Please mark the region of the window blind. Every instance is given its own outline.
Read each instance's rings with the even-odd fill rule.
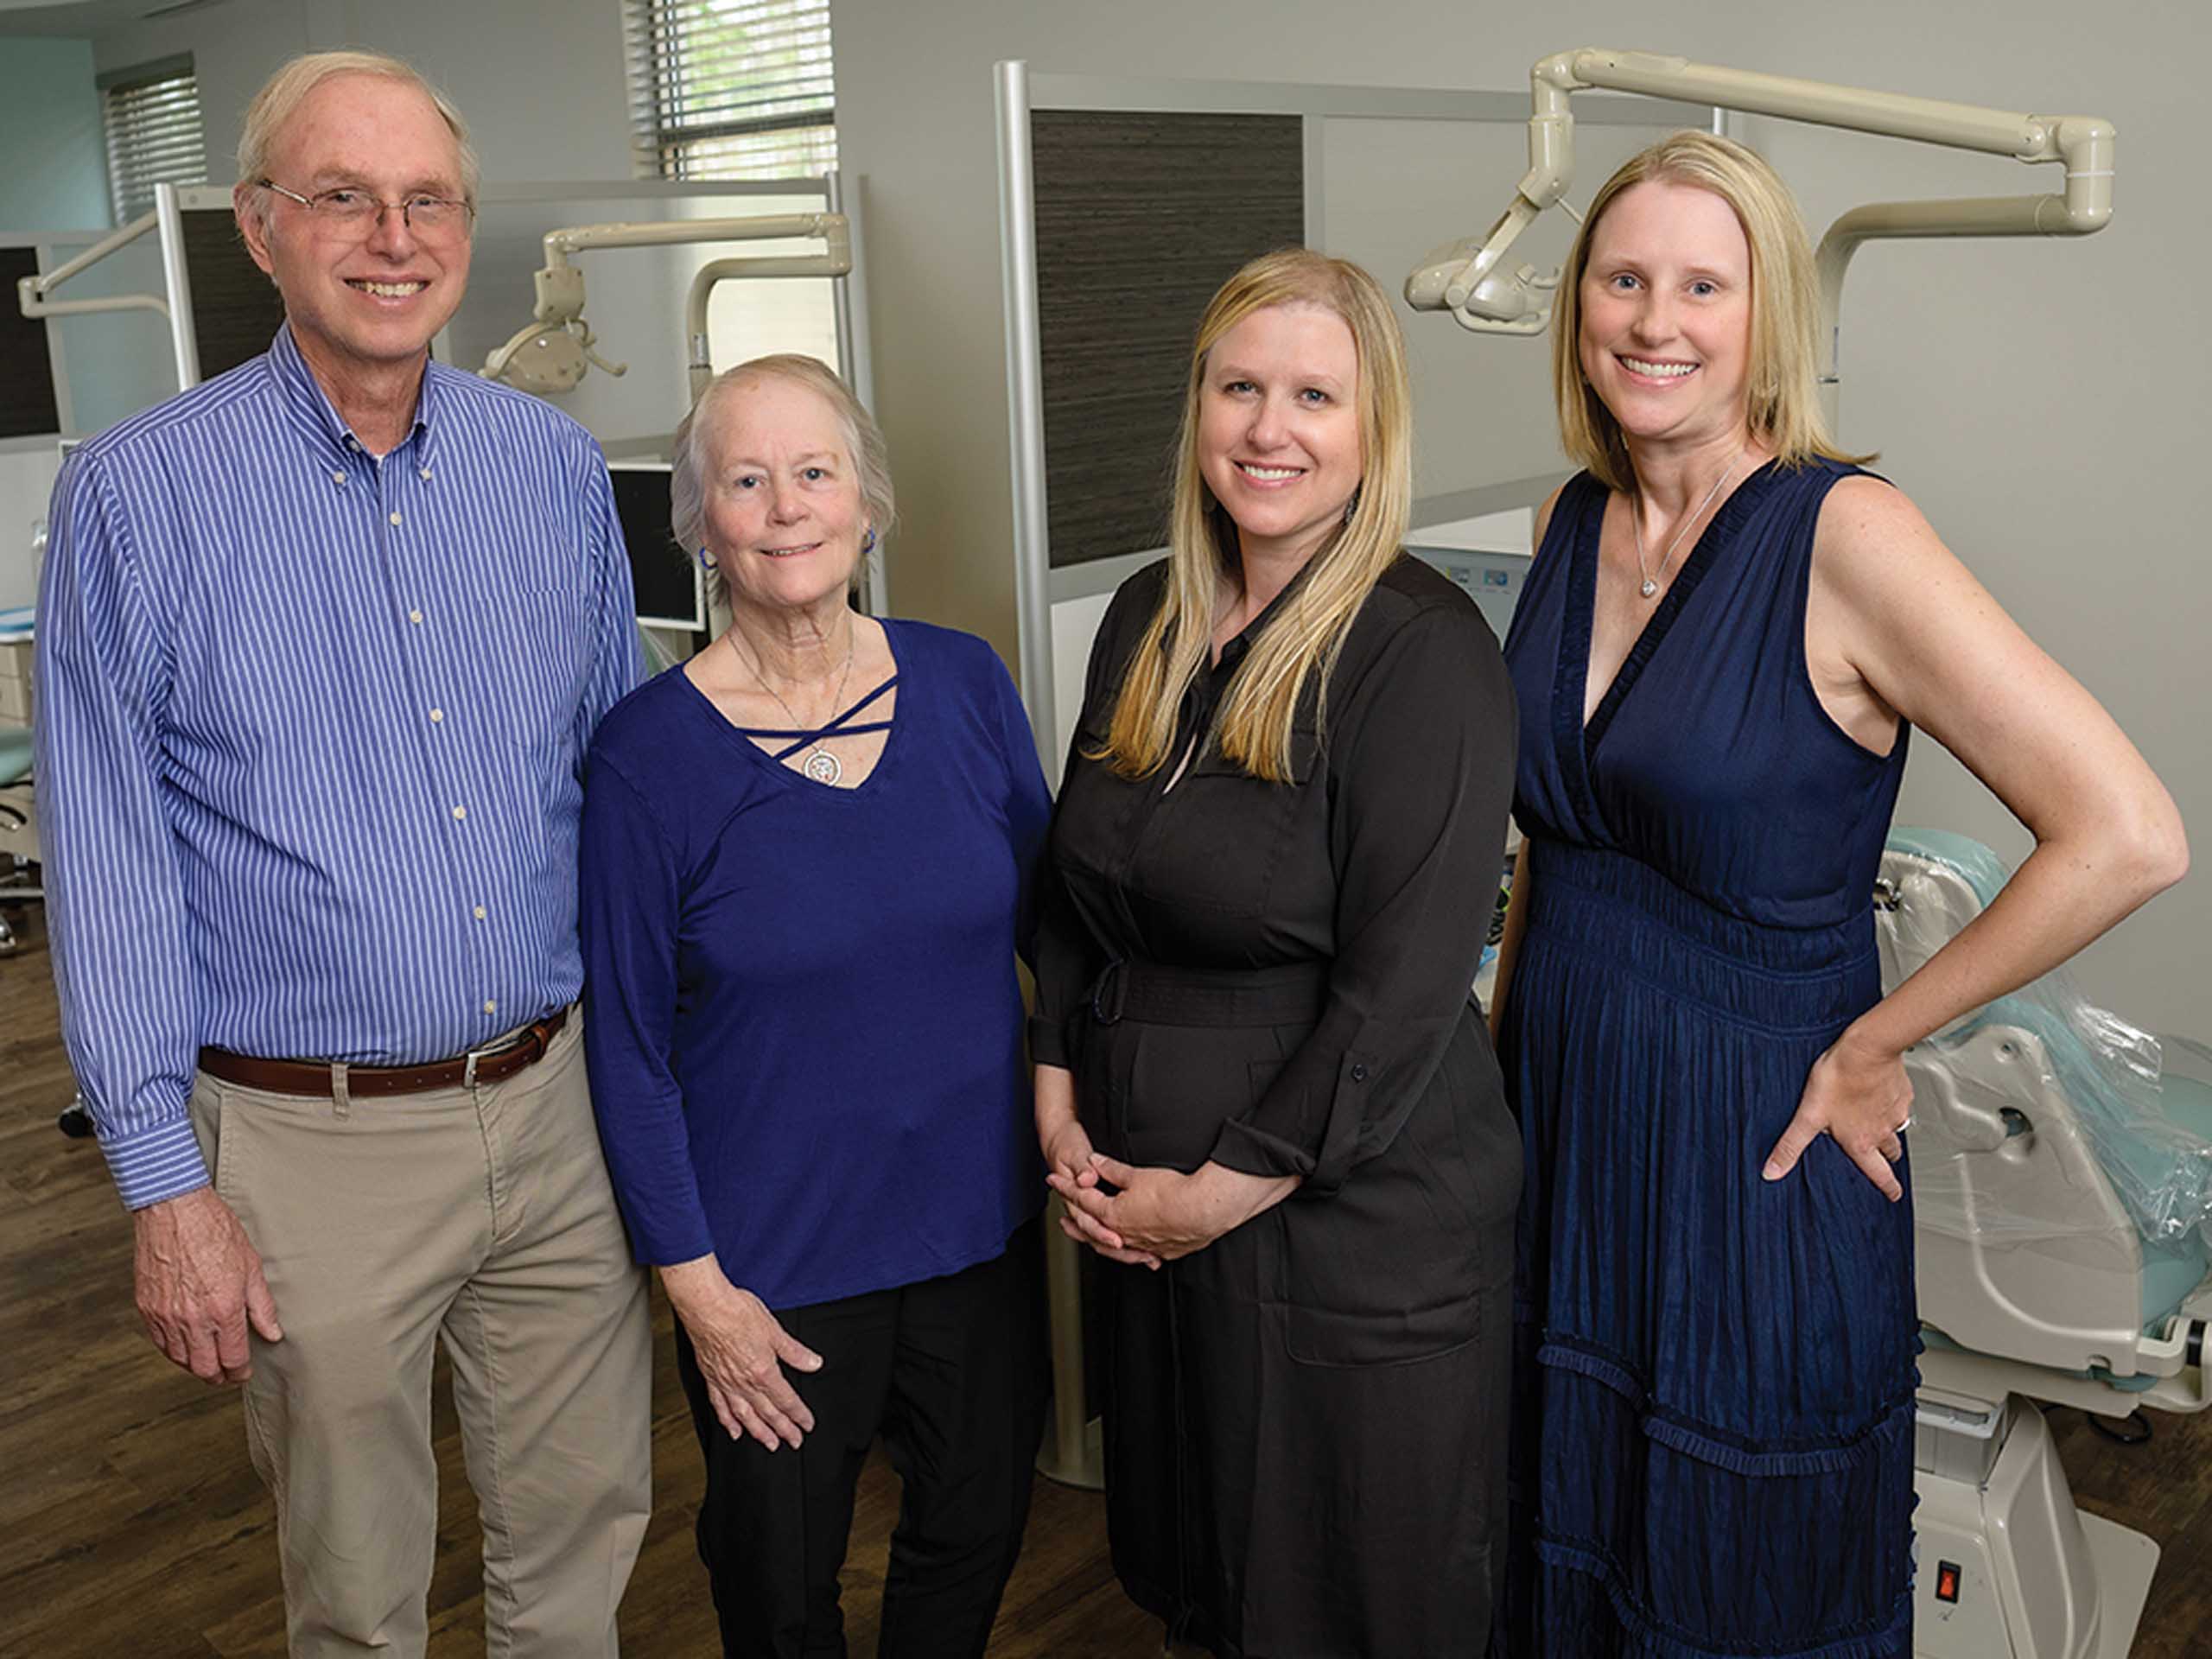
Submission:
[[[817,175],[836,164],[829,0],[626,0],[639,172],[667,178],[768,178]]]
[[[189,57],[115,72],[99,77],[113,209],[118,226],[145,213],[153,206],[155,185],[165,181],[182,186],[206,183],[207,177],[203,122],[196,81]]]

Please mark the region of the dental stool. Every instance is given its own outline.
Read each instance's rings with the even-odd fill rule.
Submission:
[[[2151,1539],[2076,1510],[2038,1401],[2123,1420],[2142,1407],[2190,1413],[2210,1405],[2202,1345],[2212,1308],[2212,1051],[2181,1039],[2152,1039],[2081,1000],[2063,969],[1953,1022],[1904,1057],[1916,1096],[1908,1141],[1916,1206],[1916,1283],[1923,1342],[1916,1430],[1917,1563],[1915,1652],[1927,1659],[2124,1659],[2133,1642],[2159,1554]],[[1898,830],[1890,837],[1875,897],[1885,990],[1909,976],[1991,901],[2010,873],[1986,847],[1945,832]]]

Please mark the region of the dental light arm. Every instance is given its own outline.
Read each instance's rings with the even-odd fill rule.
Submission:
[[[20,278],[17,284],[20,308],[26,319],[134,309],[149,309],[168,318],[171,310],[163,298],[149,294],[130,294],[74,300],[53,301],[45,297],[72,277],[158,226],[160,213],[151,210],[49,272]]]
[[[685,321],[690,385],[695,398],[712,377],[705,317],[711,289],[721,281],[750,277],[844,276],[852,270],[849,229],[844,215],[827,213],[646,223],[593,225],[554,230],[543,238],[546,264],[536,275],[533,321],[487,356],[482,375],[547,396],[573,389],[593,365],[616,377],[626,372],[626,364],[610,363],[593,351],[596,338],[583,319],[584,281],[570,256],[588,250],[665,246],[702,242],[798,238],[819,239],[825,246],[820,254],[730,257],[712,261],[695,275],[687,295]]]
[[[1407,280],[1404,297],[1415,310],[1448,310],[1471,331],[1510,334],[1537,334],[1548,322],[1550,307],[1538,297],[1558,282],[1524,264],[1508,271],[1505,256],[1529,224],[1564,195],[1573,179],[1573,92],[1601,88],[1671,99],[2012,157],[2028,164],[2063,162],[2066,179],[2062,191],[2042,196],[1871,204],[1839,217],[1822,238],[1818,257],[1829,383],[1835,379],[1836,324],[1844,273],[1859,243],[1877,238],[2092,234],[2111,218],[2114,129],[2097,117],[2022,114],[1734,70],[1649,54],[1585,48],[1542,59],[1531,72],[1530,166],[1503,214],[1482,238],[1464,239],[1435,250]]]

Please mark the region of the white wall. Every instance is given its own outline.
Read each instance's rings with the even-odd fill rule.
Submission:
[[[2212,264],[2202,181],[2190,172],[2202,97],[2189,73],[2212,41],[2212,21],[2196,0],[2126,0],[2087,12],[2064,0],[2019,0],[1999,12],[1912,0],[1710,0],[1693,9],[1597,0],[1543,9],[1471,6],[1464,0],[1372,0],[1352,13],[1333,0],[1126,0],[1108,8],[1066,0],[833,0],[842,152],[866,214],[875,385],[900,485],[904,530],[893,588],[899,607],[979,630],[1011,652],[1014,629],[991,63],[1018,56],[1039,71],[1520,90],[1537,57],[1576,45],[1609,45],[2009,108],[2101,113],[2120,126],[2118,218],[2087,244],[1878,246],[1862,254],[1847,298],[1845,435],[1871,448],[2030,631],[2107,702],[2168,779],[2212,861],[2212,757],[2197,730],[2212,709],[2212,577],[2195,461],[2212,433],[2202,378],[2208,354],[2183,289]],[[2087,954],[2082,970],[2090,992],[2154,1027],[2212,1032],[2212,876],[2197,875]],[[2052,188],[2052,171],[1756,123],[1745,133],[1775,156],[1817,223],[1850,202],[1884,194],[2021,193]],[[2026,840],[1949,759],[1923,741],[1910,770],[1903,817],[1980,834],[2017,856]],[[1441,318],[1415,326],[1414,352],[1477,353],[1483,348]],[[1477,202],[1437,239],[1487,224],[1513,181],[1500,177],[1497,200]]]

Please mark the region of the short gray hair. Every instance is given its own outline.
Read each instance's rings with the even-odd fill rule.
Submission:
[[[480,181],[480,165],[464,120],[448,97],[410,64],[387,54],[345,49],[305,54],[285,62],[260,88],[247,109],[238,152],[238,186],[257,191],[261,214],[265,223],[269,201],[260,182],[267,175],[270,154],[281,130],[310,94],[327,80],[347,75],[371,76],[398,82],[420,91],[435,106],[455,140],[464,198],[474,207]]]
[[[817,358],[796,353],[777,353],[753,359],[721,373],[709,383],[675,434],[671,479],[671,528],[680,545],[694,555],[704,550],[708,483],[712,465],[710,436],[727,405],[747,387],[768,379],[801,385],[823,397],[838,416],[855,470],[868,525],[880,541],[887,535],[896,514],[887,443],[876,423],[842,378]],[[856,593],[864,583],[868,561],[865,554],[855,563],[850,583]],[[726,599],[726,586],[720,571],[709,569],[709,581]]]

